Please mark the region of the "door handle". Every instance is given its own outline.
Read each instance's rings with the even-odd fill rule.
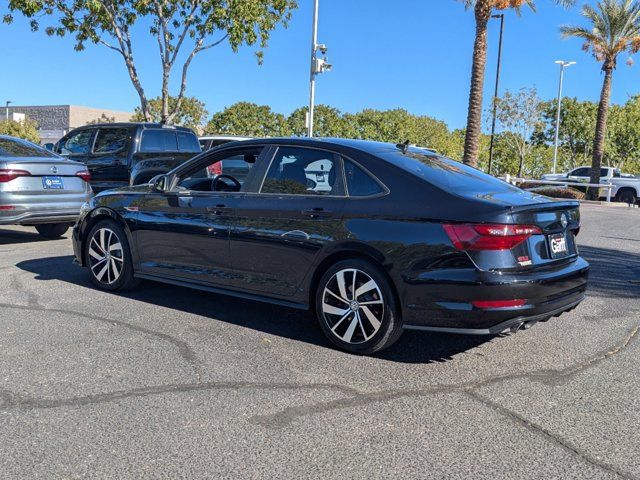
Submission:
[[[307,210],[302,210],[302,215],[312,218],[327,217],[332,215],[332,212],[324,210],[323,208],[315,208]]]
[[[207,211],[214,214],[215,215],[222,215],[226,213],[228,213],[232,210],[231,207],[227,207],[226,205],[220,204],[215,206],[207,207]]]

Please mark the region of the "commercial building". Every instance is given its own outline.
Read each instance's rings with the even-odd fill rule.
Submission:
[[[110,121],[123,122],[129,121],[134,113],[71,105],[48,105],[44,106],[8,106],[9,119],[19,120],[23,116],[36,122],[40,133],[41,143],[55,142],[73,129],[94,122],[107,119]],[[0,120],[4,120],[6,116],[6,109],[0,105]]]

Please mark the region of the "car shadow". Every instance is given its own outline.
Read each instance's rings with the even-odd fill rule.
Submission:
[[[172,309],[232,324],[326,348],[333,348],[322,332],[312,312],[287,308],[229,296],[213,294],[206,292],[148,281],[144,281],[134,291],[112,294],[149,304]],[[465,336],[414,331],[407,331],[398,342],[388,349],[374,356],[389,361],[408,363],[420,363],[443,362],[450,360],[456,355],[467,351],[493,339],[495,337],[483,337]],[[72,264],[73,256],[34,259],[17,263],[18,268],[35,274],[35,279],[43,281],[54,280],[62,281],[86,288],[95,289],[88,276],[86,270]]]
[[[611,298],[640,298],[640,254],[625,252],[618,250],[585,246],[580,246],[580,255],[591,264],[588,294],[595,296]]]
[[[283,337],[327,348],[332,348],[329,341],[323,335],[312,313],[223,295],[218,295],[187,288],[146,281],[133,291],[113,294],[149,304],[177,310]],[[582,246],[581,254],[592,263],[588,295],[603,297],[640,297],[640,284],[632,283],[640,279],[640,255],[625,253],[615,250]],[[398,342],[388,349],[374,356],[389,361],[408,363],[420,363],[443,362],[451,360],[454,356],[496,339],[496,336],[468,336],[415,331],[407,331]],[[85,270],[72,264],[72,256],[35,259],[21,262],[16,267],[35,274],[37,280],[59,280],[87,288],[94,289]]]
[[[10,245],[15,244],[36,242],[41,241],[46,240],[38,234],[34,228],[32,231],[17,230],[2,228],[0,228],[0,245]]]

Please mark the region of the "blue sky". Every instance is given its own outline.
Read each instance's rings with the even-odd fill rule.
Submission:
[[[320,77],[317,84],[317,102],[330,104],[344,111],[354,112],[366,107],[382,109],[401,107],[417,114],[425,114],[444,120],[454,129],[465,125],[474,27],[472,12],[466,12],[461,2],[447,0],[320,0],[319,41],[328,45],[333,71]],[[0,43],[3,47],[3,67],[0,77],[0,104],[9,99],[18,104],[72,104],[133,111],[138,99],[120,57],[104,47],[91,45],[83,52],[74,52],[72,39],[49,38],[43,32],[31,33],[25,20],[17,18],[13,25],[0,25]],[[234,54],[227,45],[214,48],[196,57],[191,68],[187,93],[203,100],[211,113],[238,101],[245,100],[267,105],[285,114],[307,103],[312,0],[300,0],[288,29],[280,28],[274,32],[262,66],[258,66],[251,47]],[[543,98],[555,98],[558,78],[556,59],[574,60],[579,63],[567,72],[565,94],[583,99],[597,100],[602,80],[599,66],[593,58],[582,51],[579,40],[561,40],[558,25],[582,22],[578,7],[566,10],[553,6],[552,0],[538,0],[538,13],[525,10],[520,18],[510,12],[506,20],[501,88],[515,89],[534,85]],[[150,98],[159,93],[159,63],[156,43],[143,27],[135,33],[135,53],[142,79]],[[620,103],[640,90],[640,63],[629,69],[622,58],[614,77],[613,102]],[[498,38],[498,21],[493,22],[489,34],[489,52],[485,96],[489,101],[493,87]]]

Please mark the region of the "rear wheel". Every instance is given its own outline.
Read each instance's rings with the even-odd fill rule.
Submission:
[[[632,205],[633,205],[637,202],[637,198],[635,192],[632,190],[626,189],[618,193],[617,197],[616,197],[619,202],[626,203]]]
[[[43,224],[35,225],[35,227],[40,236],[49,239],[55,239],[59,238],[65,234],[71,225],[67,223],[56,223],[54,224]]]
[[[91,280],[98,288],[106,290],[127,290],[132,288],[139,282],[134,277],[129,244],[123,228],[116,222],[112,220],[104,220],[93,226],[87,238],[85,249],[85,263],[89,268]]]
[[[359,259],[340,261],[326,271],[320,280],[316,294],[316,313],[322,329],[331,342],[343,350],[360,354],[370,354],[384,349],[395,343],[402,333],[402,324],[393,292],[385,274],[376,266],[369,262]]]

